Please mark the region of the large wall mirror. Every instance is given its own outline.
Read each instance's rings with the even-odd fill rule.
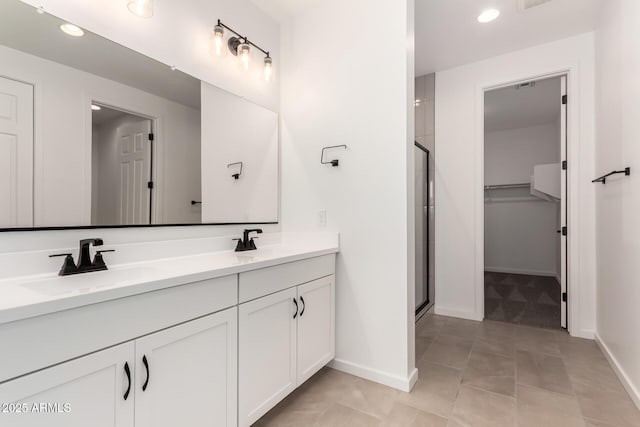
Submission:
[[[98,227],[238,223],[272,223],[278,221],[278,155],[279,143],[277,113],[217,88],[106,39],[76,27],[63,27],[64,21],[16,0],[3,0],[0,4],[0,230],[72,227]]]

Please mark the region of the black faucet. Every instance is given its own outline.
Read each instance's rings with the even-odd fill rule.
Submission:
[[[102,271],[108,269],[104,261],[102,254],[106,252],[113,252],[116,250],[107,250],[97,251],[94,260],[91,260],[90,251],[90,246],[103,246],[103,240],[99,238],[93,238],[91,239],[84,239],[79,241],[79,258],[77,266],[74,262],[73,255],[69,253],[50,255],[50,257],[57,257],[64,256],[65,259],[58,275],[63,276],[98,271]]]
[[[245,251],[256,250],[257,248],[255,244],[254,239],[249,237],[249,234],[253,232],[260,234],[263,232],[262,229],[245,229],[243,233],[243,239],[236,238],[237,244],[234,252],[241,252]]]

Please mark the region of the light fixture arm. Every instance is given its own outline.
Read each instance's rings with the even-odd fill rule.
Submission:
[[[219,19],[218,18],[217,25],[224,28],[232,33],[240,39],[242,39],[245,43],[250,45],[254,47],[260,51],[268,57],[270,57],[270,53],[256,44],[252,42],[245,36],[244,36],[225,24]]]

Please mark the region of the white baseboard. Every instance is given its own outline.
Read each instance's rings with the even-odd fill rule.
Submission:
[[[595,339],[595,331],[591,330],[580,330],[576,331],[570,331],[570,335],[574,337],[593,340]]]
[[[493,267],[485,266],[484,270],[488,272],[515,274],[529,275],[540,276],[557,277],[557,272],[553,271],[549,271],[533,270],[513,268],[503,267]]]
[[[338,359],[335,359],[327,365],[334,369],[372,381],[378,383],[409,393],[417,381],[418,377],[418,370],[414,368],[410,376],[405,378],[354,363]]]
[[[482,321],[482,319],[478,319],[475,312],[469,312],[460,310],[452,309],[435,305],[434,308],[434,313],[438,315],[460,318],[470,320],[478,321]]]
[[[611,365],[616,374],[636,406],[640,409],[640,392],[633,384],[624,370],[620,365],[615,357],[611,352],[607,346],[601,339],[597,333],[595,335],[595,340],[598,345]]]

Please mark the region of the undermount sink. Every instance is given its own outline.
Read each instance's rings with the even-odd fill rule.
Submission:
[[[158,269],[151,267],[137,267],[132,268],[127,268],[101,271],[61,277],[60,276],[43,278],[27,282],[22,285],[26,290],[49,296],[55,296],[67,293],[82,293],[92,291],[97,289],[115,286],[120,286],[140,281],[140,277],[150,277],[148,276]]]

